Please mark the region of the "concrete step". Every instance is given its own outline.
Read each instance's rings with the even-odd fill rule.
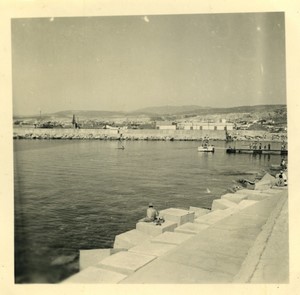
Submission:
[[[213,199],[212,207],[212,211],[219,210],[221,210],[229,208],[233,208],[237,206],[238,205],[234,202],[230,201],[226,199],[215,199],[214,201]]]
[[[248,201],[249,200],[253,200],[260,201],[265,199],[276,194],[276,191],[271,189],[265,190],[259,191],[261,190],[248,190],[244,189],[239,191],[239,194],[247,196]]]
[[[247,195],[243,194],[235,193],[229,193],[227,194],[226,194],[222,196],[221,195],[221,199],[225,199],[238,204],[239,203],[244,200],[247,199]]]
[[[161,256],[176,247],[176,245],[173,245],[164,243],[153,243],[148,241],[148,242],[143,243],[132,248],[128,251],[131,252],[141,254],[149,255],[158,257]]]
[[[244,200],[240,202],[237,207],[238,210],[242,210],[247,207],[251,206],[257,203],[259,201],[251,200]]]
[[[236,210],[236,208],[227,208],[229,209],[221,210],[216,210],[211,213],[204,215],[194,220],[194,223],[201,224],[211,225],[216,223],[225,218],[228,217],[233,214]]]
[[[207,214],[211,212],[211,210],[197,207],[190,206],[189,209],[189,211],[194,212],[195,212],[195,214],[194,218],[197,218],[203,215]]]
[[[167,208],[169,209],[162,210],[159,212],[159,216],[164,218],[167,221],[176,222],[178,226],[188,222],[193,222],[195,214],[195,212],[181,209],[175,208]]]
[[[153,237],[152,236],[148,234],[143,232],[136,229],[135,229],[128,231],[118,235],[115,237],[114,246],[112,247],[116,248],[120,248],[129,249],[139,244],[149,240]]]
[[[109,256],[124,250],[125,249],[93,249],[91,250],[80,250],[79,255],[79,266],[80,270],[82,270],[88,267],[93,266],[99,263],[100,261]]]
[[[167,221],[164,222],[160,225],[156,225],[155,223],[151,222],[138,222],[136,225],[136,229],[141,232],[145,234],[149,235],[153,237],[161,234],[164,232],[169,231],[173,232],[174,230],[177,226],[178,225],[177,222],[169,221],[165,220]]]
[[[70,283],[75,284],[108,284],[113,284],[118,283],[127,277],[126,275],[116,272],[99,268],[97,267],[91,266],[70,277],[62,282],[62,284],[66,284]]]
[[[97,266],[98,267],[105,269],[123,274],[128,275],[133,273],[147,264],[156,259],[156,256],[151,255],[147,255],[130,252],[129,251],[127,252],[120,252],[114,255],[108,257],[102,260]]]
[[[149,241],[152,243],[167,244],[174,245],[178,245],[186,241],[192,237],[193,237],[193,234],[188,234],[176,232],[166,232],[162,234],[157,236]],[[183,224],[182,226],[184,226]]]
[[[175,229],[175,233],[193,234],[193,235],[197,234],[202,231],[208,228],[210,226],[206,224],[191,223],[187,223],[185,224],[180,226]]]
[[[231,283],[231,276],[220,272],[212,271],[209,272],[203,269],[191,266],[184,264],[157,259],[143,268],[131,275],[124,279],[120,284],[198,284],[202,282],[207,284],[220,283]]]
[[[236,275],[240,270],[247,256],[249,251],[253,246],[257,237],[261,232],[280,197],[274,197],[272,196],[267,199],[259,202],[244,200],[239,204],[242,208],[247,205],[242,211],[236,208],[232,208],[223,210],[218,210],[198,218],[194,221],[200,220],[210,224],[192,224],[195,225],[203,225],[207,227],[204,231],[194,235],[190,240],[179,245],[169,252],[159,257],[154,261],[128,277],[124,279],[121,283],[164,283],[172,284],[177,283],[229,283],[233,281]],[[188,223],[175,229],[175,233],[179,229],[188,225]]]

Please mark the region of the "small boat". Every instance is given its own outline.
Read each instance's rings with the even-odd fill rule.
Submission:
[[[213,145],[210,145],[206,146],[199,146],[198,148],[198,152],[214,152],[214,148],[215,149]]]
[[[215,148],[214,149],[214,145],[209,144],[209,140],[208,139],[204,139],[204,140],[201,146],[198,147],[198,152],[214,152]]]

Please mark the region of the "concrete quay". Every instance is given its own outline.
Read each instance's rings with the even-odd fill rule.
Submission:
[[[289,283],[288,212],[288,187],[278,188],[270,186],[263,190],[241,190],[233,194],[228,194],[213,202],[212,211],[200,208],[191,207],[187,210],[172,208],[167,209],[165,213],[166,225],[162,227],[150,222],[141,232],[139,222],[136,229],[116,236],[114,249],[85,250],[80,252],[80,265],[81,271],[62,282],[63,284],[74,283],[157,284],[250,283]]]

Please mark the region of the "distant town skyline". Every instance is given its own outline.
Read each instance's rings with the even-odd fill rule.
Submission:
[[[131,111],[148,107],[165,106],[197,105],[205,107],[229,107],[266,104],[286,104],[285,47],[285,34],[284,13],[280,12],[265,13],[166,15],[39,18],[12,19],[12,70],[13,92],[13,111],[15,115],[29,115],[42,113],[50,113],[67,110]]]

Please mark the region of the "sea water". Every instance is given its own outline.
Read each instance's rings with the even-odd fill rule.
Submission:
[[[280,164],[281,155],[226,154],[227,143],[223,142],[213,142],[216,148],[215,153],[202,153],[197,151],[198,142],[124,141],[125,149],[120,149],[118,141],[78,140],[15,140],[14,145],[15,259],[15,275],[16,283],[55,283],[78,270],[78,249],[90,249],[111,248],[116,235],[135,228],[136,221],[144,217],[149,201],[159,210],[172,207],[187,209],[191,206],[209,208],[215,198],[218,198],[240,178],[253,179],[258,171],[267,170],[271,164]],[[238,143],[236,147],[248,147],[248,143]],[[272,148],[280,148],[279,144],[272,143]]]

